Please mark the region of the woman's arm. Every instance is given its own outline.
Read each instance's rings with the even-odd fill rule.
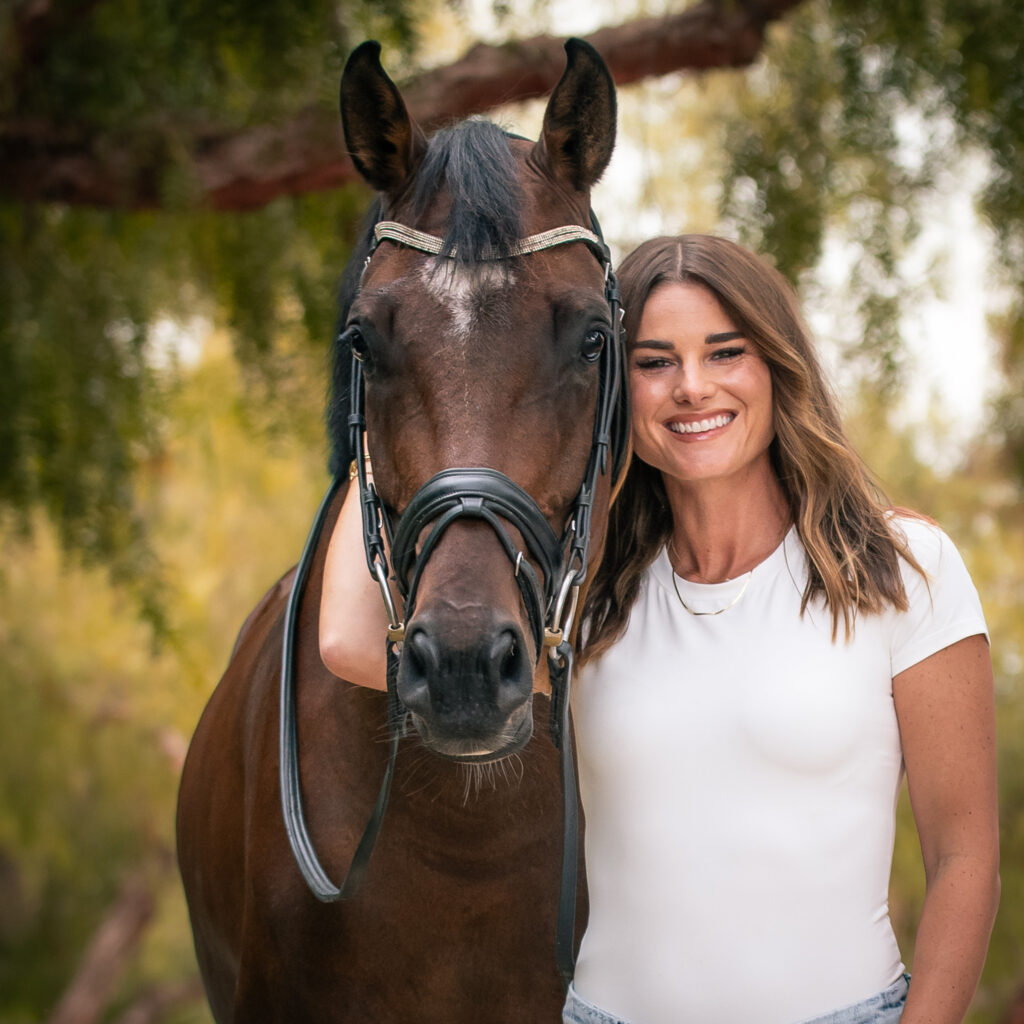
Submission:
[[[378,586],[367,571],[362,536],[362,518],[358,488],[353,481],[345,497],[330,542],[325,563],[319,625],[319,638],[321,657],[326,667],[334,674],[358,685],[381,690],[386,689],[385,666],[385,641],[388,619]]]
[[[985,636],[976,635],[957,642],[897,675],[892,684],[912,807],[920,839],[926,875],[926,895],[916,938],[911,987],[901,1024],[961,1024],[980,978],[999,898],[997,789],[993,683],[990,653]]]

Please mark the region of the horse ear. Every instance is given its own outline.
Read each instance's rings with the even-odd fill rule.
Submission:
[[[420,128],[411,118],[399,91],[380,64],[380,44],[375,41],[366,41],[353,51],[346,64],[340,84],[340,105],[344,134],[349,153],[357,170],[370,185],[381,192],[392,193],[401,187],[416,169],[426,149],[426,139]]]
[[[600,177],[608,165],[614,146],[616,130],[616,99],[614,83],[605,63],[594,48],[580,39],[570,39],[566,42],[567,66],[548,103],[544,118],[542,135],[535,147],[554,176],[569,183],[577,191],[586,192]]]

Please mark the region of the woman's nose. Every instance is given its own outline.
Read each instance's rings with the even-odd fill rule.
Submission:
[[[713,383],[699,363],[694,365],[684,365],[680,367],[673,389],[673,399],[680,404],[696,404],[709,398],[713,390]]]

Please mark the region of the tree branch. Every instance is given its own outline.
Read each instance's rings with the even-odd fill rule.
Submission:
[[[196,976],[190,979],[175,983],[156,986],[137,999],[115,1020],[114,1024],[157,1024],[167,1018],[171,1011],[188,1004],[200,1002],[204,997],[204,990],[200,978]]]
[[[151,885],[140,875],[129,878],[90,941],[71,983],[48,1020],[48,1024],[95,1024],[103,1013],[125,968],[136,950],[140,938],[153,913],[155,900]]]
[[[0,194],[23,201],[54,201],[110,207],[143,208],[162,205],[161,184],[172,165],[166,154],[172,147],[155,138],[150,145],[82,130],[61,130],[47,123],[0,124]],[[308,109],[286,122],[231,134],[197,131],[186,146],[196,200],[209,207],[226,210],[258,208],[280,195],[334,188],[357,178],[343,147],[336,114]],[[730,3],[706,0],[680,13],[660,18],[646,18],[599,30],[586,38],[603,54],[618,85],[675,72],[744,67],[753,62],[763,47],[765,25],[781,17],[802,0],[742,0]],[[481,112],[499,105],[545,95],[554,87],[564,68],[563,40],[546,35],[496,46],[478,44],[456,63],[424,72],[402,86],[412,113],[427,126]]]
[[[73,22],[89,15],[102,0],[66,0],[56,8],[51,0],[24,0],[15,6],[12,17],[12,32],[15,48],[13,58],[18,66],[19,77],[15,79],[15,89],[20,86],[20,76],[26,68],[42,63],[54,39],[60,32],[73,30]]]
[[[1024,986],[1017,993],[1016,997],[1006,1011],[1005,1015],[1002,1019],[1002,1024],[1024,1024]]]

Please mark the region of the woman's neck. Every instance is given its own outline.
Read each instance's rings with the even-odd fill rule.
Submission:
[[[721,582],[748,572],[771,554],[782,540],[790,523],[790,513],[782,487],[767,462],[753,467],[740,478],[691,481],[663,478],[673,517],[673,532],[669,542],[669,557],[678,576],[698,582]]]

